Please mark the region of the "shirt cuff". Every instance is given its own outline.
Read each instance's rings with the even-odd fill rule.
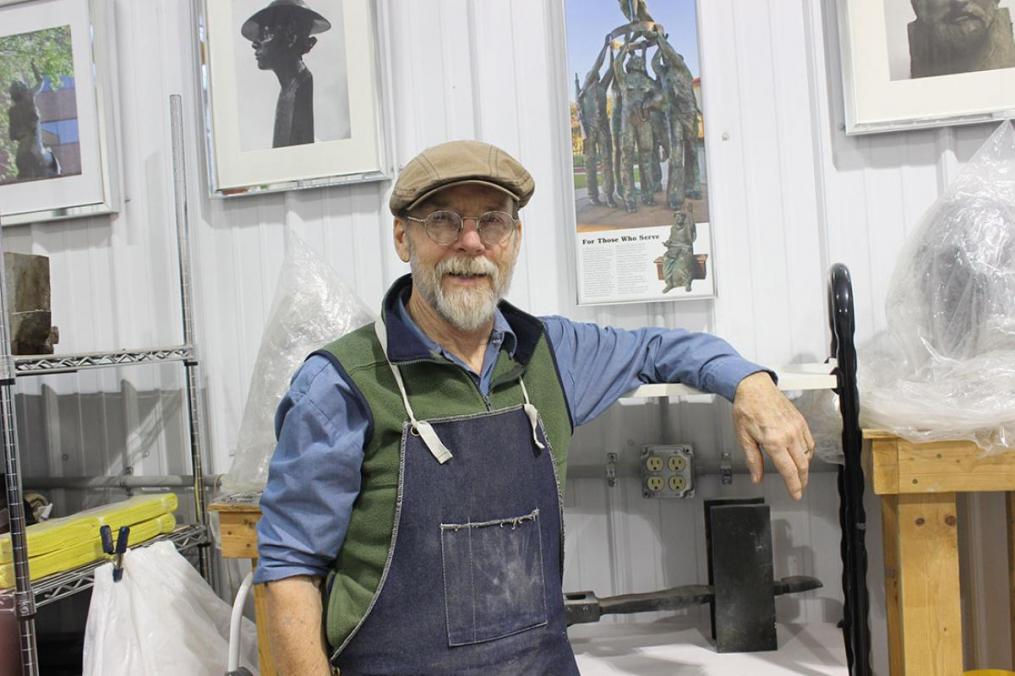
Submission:
[[[708,386],[708,390],[718,394],[733,403],[736,390],[742,379],[759,372],[767,372],[775,384],[779,383],[775,372],[760,365],[738,358],[728,358],[709,365],[705,381]]]
[[[321,578],[325,578],[328,574],[328,570],[323,571],[319,569],[311,567],[294,565],[287,565],[267,567],[262,564],[263,559],[260,559],[254,573],[253,582],[255,584],[267,583],[287,578],[299,576],[307,576]]]

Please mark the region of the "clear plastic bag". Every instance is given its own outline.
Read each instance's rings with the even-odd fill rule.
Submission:
[[[147,547],[129,550],[124,555],[122,580],[113,582],[111,562],[96,569],[84,640],[83,676],[178,676],[224,676],[227,667],[231,606],[219,598],[198,573],[169,542],[159,542]],[[256,630],[252,622],[244,618],[241,629],[240,664],[257,674]]]
[[[885,429],[917,442],[947,439],[970,439],[989,452],[1015,448],[1015,217],[1015,129],[1006,121],[995,131],[929,211],[900,254],[886,300],[888,328],[859,349],[859,378],[862,425]]]
[[[352,330],[370,322],[374,319],[353,292],[340,280],[334,270],[301,239],[293,233],[287,233],[287,253],[281,269],[272,307],[256,360],[242,419],[233,461],[229,472],[223,477],[222,488],[227,493],[254,492],[262,490],[267,479],[268,464],[275,446],[274,416],[277,405],[288,388],[291,377],[308,354]]]

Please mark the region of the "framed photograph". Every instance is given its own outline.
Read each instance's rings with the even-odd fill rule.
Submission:
[[[715,293],[701,92],[696,0],[565,0],[565,13],[573,186],[576,206],[576,246],[579,305],[709,298]]]
[[[857,134],[983,122],[1015,115],[1015,38],[1012,21],[1015,0],[970,0],[960,3],[931,0],[847,0],[837,3],[847,134]]]
[[[112,1],[107,0],[0,0],[0,225],[8,225],[118,212],[121,194],[115,123],[115,56]]]
[[[209,185],[211,195],[224,197],[386,179],[394,175],[387,134],[389,125],[381,33],[377,3],[370,0],[196,0]]]

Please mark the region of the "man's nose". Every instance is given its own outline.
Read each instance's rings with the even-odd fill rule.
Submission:
[[[459,248],[465,251],[483,251],[485,247],[480,237],[478,227],[478,219],[471,217],[463,217],[463,228],[459,238],[456,243]]]

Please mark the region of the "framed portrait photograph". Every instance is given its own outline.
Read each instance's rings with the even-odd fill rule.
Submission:
[[[847,0],[837,3],[842,63],[846,129],[848,135],[905,129],[975,123],[1010,117],[1015,113],[1015,35],[1012,22],[1015,0]]]
[[[696,0],[565,0],[565,8],[572,172],[576,211],[576,258],[579,305],[709,298],[715,293],[701,91]]]
[[[0,0],[0,226],[118,212],[121,192],[115,126],[115,55],[112,2],[108,0]]]
[[[386,179],[394,175],[387,134],[387,102],[379,25],[382,18],[373,0],[195,0],[206,133],[207,160],[210,195],[224,197]]]

